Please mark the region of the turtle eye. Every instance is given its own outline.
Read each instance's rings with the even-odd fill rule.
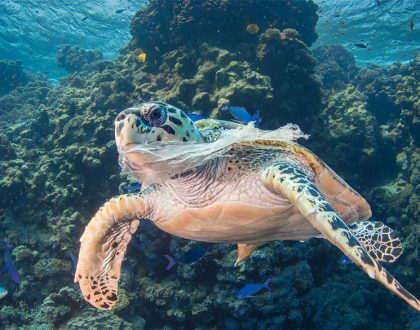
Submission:
[[[151,126],[157,127],[162,125],[166,121],[167,115],[166,111],[164,108],[160,106],[158,106],[151,108],[151,109],[146,119],[148,119],[147,120]]]
[[[117,119],[117,121],[121,121],[125,119],[126,117],[127,116],[123,113],[120,113],[117,117],[116,121]]]

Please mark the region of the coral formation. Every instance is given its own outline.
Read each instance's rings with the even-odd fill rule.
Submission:
[[[319,75],[324,86],[328,90],[333,88],[338,89],[343,87],[353,79],[358,70],[357,69],[353,55],[342,45],[327,45],[315,47],[312,51],[318,62],[316,69],[318,75]]]
[[[273,102],[272,88],[269,77],[263,75],[252,69],[249,63],[245,61],[239,61],[226,50],[215,47],[211,48],[207,44],[203,44],[198,51],[190,54],[184,48],[170,52],[162,57],[163,63],[159,69],[159,81],[152,76],[142,75],[135,80],[136,87],[133,95],[141,100],[147,100],[151,98],[163,99],[182,108],[215,117],[219,114],[221,107],[226,104],[247,104],[253,109],[258,108],[260,104],[269,104]]]
[[[262,72],[270,77],[272,85],[278,87],[274,89],[275,102],[271,114],[273,118],[281,117],[282,121],[290,122],[291,121],[302,123],[306,121],[319,111],[320,97],[321,99],[320,85],[315,76],[315,60],[304,43],[299,38],[300,34],[296,30],[289,28],[282,31],[273,28],[269,28],[260,36],[260,40],[257,51],[258,66]],[[282,123],[273,121],[274,127],[278,127]]]
[[[9,92],[18,86],[24,85],[27,81],[27,77],[22,68],[22,62],[18,61],[6,61],[2,60],[0,63],[0,96]]]
[[[253,0],[241,1],[234,0],[182,1],[167,0],[161,1],[154,0],[146,8],[135,15],[131,24],[131,31],[133,38],[129,46],[133,49],[139,47],[156,56],[160,52],[167,52],[185,45],[192,50],[204,42],[211,45],[231,50],[237,50],[242,43],[248,43],[255,44],[255,36],[249,34],[246,30],[247,24],[258,24],[260,32],[270,27],[281,29],[290,28],[298,30],[304,42],[310,46],[317,38],[315,27],[318,17],[316,12],[317,6],[312,0],[298,1],[299,0],[281,1],[268,0],[264,1]]]
[[[5,272],[0,274],[0,282],[9,292],[0,309],[0,327],[10,329],[37,327],[73,329],[102,327],[106,329],[189,328],[265,329],[270,328],[416,328],[417,316],[402,303],[372,282],[355,267],[337,265],[340,253],[321,241],[299,242],[272,242],[259,249],[243,266],[233,268],[236,252],[232,246],[225,244],[206,245],[208,252],[198,263],[165,271],[164,253],[176,255],[195,245],[143,225],[129,246],[121,281],[120,302],[116,309],[106,313],[94,310],[84,302],[76,285],[72,284],[74,267],[68,254],[78,251],[78,240],[88,220],[105,200],[123,191],[128,178],[119,168],[111,123],[119,111],[138,102],[154,99],[165,100],[188,111],[226,119],[219,109],[226,103],[245,106],[251,111],[262,110],[264,128],[272,128],[289,121],[303,125],[312,136],[308,143],[314,151],[368,199],[378,219],[397,229],[404,243],[405,252],[392,271],[411,289],[420,287],[420,280],[415,272],[419,255],[419,203],[420,181],[419,134],[419,57],[408,64],[397,64],[386,68],[370,67],[356,70],[352,57],[340,47],[330,46],[314,51],[318,65],[307,47],[315,40],[316,6],[312,1],[218,1],[166,1],[153,1],[134,17],[131,27],[133,40],[114,61],[101,61],[99,55],[68,47],[57,56],[66,68],[74,73],[53,86],[42,77],[30,77],[26,84],[17,84],[0,98],[0,231],[14,246],[13,257],[23,283],[16,287]],[[274,291],[246,301],[238,301],[234,295],[246,282],[260,283],[271,276]],[[138,62],[133,54],[134,48],[143,48],[149,56],[145,63]],[[257,23],[261,32],[257,35],[246,34],[246,24]],[[321,87],[314,73],[321,75],[325,100],[321,104]]]
[[[81,71],[83,67],[87,64],[89,64],[103,59],[103,56],[100,50],[87,50],[77,47],[69,45],[64,46],[59,48],[57,52],[56,58],[58,66],[62,67],[68,72]]]
[[[337,141],[341,142],[337,144],[331,144],[327,153],[335,156],[334,165],[342,168],[345,173],[354,173],[354,176],[359,175],[363,176],[367,173],[377,171],[376,165],[380,159],[378,143],[379,130],[377,122],[374,116],[367,109],[367,101],[365,96],[353,86],[348,85],[346,89],[335,93],[330,96],[327,103],[320,116],[324,119],[327,128],[324,134],[328,140]],[[359,148],[351,148],[355,143]],[[357,181],[363,180],[360,177]],[[349,159],[353,160],[349,164]]]

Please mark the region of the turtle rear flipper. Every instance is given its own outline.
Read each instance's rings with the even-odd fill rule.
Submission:
[[[401,298],[418,311],[420,311],[420,301],[403,287],[399,282],[368,253],[345,223],[335,211],[327,199],[322,194],[307,174],[295,164],[285,161],[281,161],[276,164],[270,166],[261,172],[261,178],[266,188],[287,198],[316,229],[328,240],[338,248],[373,279],[375,279]]]
[[[392,229],[381,222],[375,221],[363,221],[354,223],[348,226],[354,235],[362,245],[376,261],[391,263],[393,262],[402,254],[403,250],[401,242],[396,233]]]

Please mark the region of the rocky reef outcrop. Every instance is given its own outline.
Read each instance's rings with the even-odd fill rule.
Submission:
[[[315,152],[369,200],[378,219],[397,229],[404,243],[405,252],[391,271],[411,290],[420,287],[418,276],[419,199],[418,88],[420,61],[385,68],[371,67],[356,70],[351,57],[339,47],[331,47],[336,68],[323,76],[320,67],[331,60],[319,60],[326,55],[312,55],[307,46],[315,40],[316,6],[312,1],[166,1],[153,1],[134,17],[131,27],[133,39],[114,61],[79,59],[68,67],[75,72],[53,86],[40,77],[11,91],[0,99],[0,230],[14,247],[12,255],[22,280],[17,287],[5,272],[0,273],[0,283],[9,291],[0,308],[0,327],[10,329],[49,328],[77,329],[97,326],[106,329],[178,328],[268,329],[289,328],[416,328],[416,313],[352,265],[343,266],[337,263],[341,253],[322,240],[303,242],[272,242],[261,248],[241,267],[233,267],[236,251],[234,246],[226,244],[202,244],[208,251],[198,263],[165,271],[164,254],[179,255],[200,243],[171,237],[143,221],[128,250],[122,274],[119,304],[110,312],[96,311],[83,301],[78,288],[73,282],[73,266],[70,255],[78,252],[77,241],[90,218],[104,201],[124,191],[129,178],[119,168],[113,134],[112,122],[119,111],[138,102],[159,99],[202,115],[228,119],[219,109],[225,104],[243,105],[251,111],[262,111],[264,128],[274,128],[289,121],[300,124],[312,137],[308,143]],[[236,300],[235,293],[247,283],[259,283],[271,278],[273,291],[249,300]],[[249,23],[258,24],[260,30],[255,36],[245,31]],[[139,47],[148,55],[145,61],[138,61],[135,51]],[[323,88],[315,75],[316,71],[321,77]]]
[[[316,69],[317,73],[320,77],[326,91],[333,88],[338,89],[342,88],[354,78],[358,70],[356,66],[354,57],[343,45],[326,45],[324,46],[319,46],[313,49],[312,52],[318,62]]]
[[[136,93],[140,100],[149,99],[153,92],[161,98],[188,110],[197,111],[215,117],[225,115],[220,113],[221,106],[227,103],[246,106],[252,111],[259,109],[263,116],[272,117],[265,123],[267,127],[275,128],[293,119],[301,124],[309,127],[314,115],[319,111],[320,97],[320,84],[315,75],[315,61],[307,47],[317,38],[314,28],[318,17],[316,13],[317,7],[312,1],[251,1],[151,1],[145,10],[138,12],[133,19],[131,26],[132,40],[122,53],[133,54],[139,49],[146,53],[149,60],[140,65],[132,55],[133,69],[143,64],[145,73],[136,79]],[[258,32],[250,34],[246,29],[249,24],[258,25]]]
[[[143,11],[139,11],[134,17],[131,24],[131,32],[133,38],[129,46],[133,49],[139,47],[156,56],[160,52],[167,52],[183,46],[193,49],[205,42],[211,45],[234,51],[239,51],[243,44],[256,44],[257,39],[254,35],[247,33],[246,29],[249,24],[256,24],[261,32],[269,28],[276,28],[282,30],[286,28],[292,28],[298,30],[302,39],[307,45],[311,45],[317,38],[315,27],[318,17],[316,12],[318,7],[313,1],[301,1],[295,0],[285,1],[265,0],[267,1],[249,0],[245,1],[235,0],[226,1],[222,0],[189,1],[166,0],[162,1],[153,0]]]
[[[22,66],[22,62],[18,61],[6,61],[2,60],[0,63],[0,96],[5,94],[11,91],[16,87],[24,85],[27,81],[27,77],[23,70]]]
[[[270,78],[272,85],[276,87],[273,91],[275,101],[271,111],[267,111],[272,118],[281,118],[281,121],[274,120],[272,123],[276,128],[283,122],[287,122],[298,121],[302,126],[306,128],[306,123],[313,120],[319,110],[321,95],[320,83],[315,75],[315,59],[310,53],[304,42],[300,40],[300,33],[294,29],[288,28],[281,31],[274,28],[270,28],[260,35],[260,41],[257,47],[257,56],[259,69]]]
[[[86,50],[76,46],[66,45],[59,48],[57,52],[56,57],[57,65],[64,68],[67,72],[71,73],[77,71],[81,71],[85,65],[98,61],[103,59],[103,53],[99,50]]]
[[[155,79],[153,75],[142,74],[135,78],[135,85],[134,96],[141,100],[148,100],[152,98],[162,99],[190,111],[197,111],[205,115],[216,117],[221,115],[221,107],[226,104],[246,104],[251,109],[256,109],[262,104],[273,104],[273,88],[269,77],[258,72],[249,62],[241,60],[223,48],[211,47],[205,43],[198,49],[190,53],[184,48],[172,51],[162,56],[162,63],[159,68],[159,80]]]

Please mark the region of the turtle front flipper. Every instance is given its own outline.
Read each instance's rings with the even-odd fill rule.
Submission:
[[[112,199],[102,206],[88,224],[80,240],[81,244],[76,272],[75,273],[75,282],[79,282],[81,290],[85,299],[96,308],[107,310],[111,309],[117,301],[118,282],[120,275],[121,266],[128,244],[131,239],[132,235],[137,229],[139,223],[138,219],[147,218],[148,212],[144,198],[140,195],[125,195]]]
[[[420,301],[409,292],[366,251],[345,223],[334,210],[328,201],[321,193],[308,175],[294,164],[284,161],[271,166],[262,171],[261,178],[266,188],[287,198],[316,229],[327,239],[336,246],[356,264],[366,272],[370,277],[375,279],[381,283],[404,300],[410,305],[418,311],[420,311]]]
[[[396,233],[392,229],[381,222],[375,221],[362,221],[353,223],[349,227],[354,235],[362,245],[376,261],[392,263],[402,254],[403,250],[401,242]]]

